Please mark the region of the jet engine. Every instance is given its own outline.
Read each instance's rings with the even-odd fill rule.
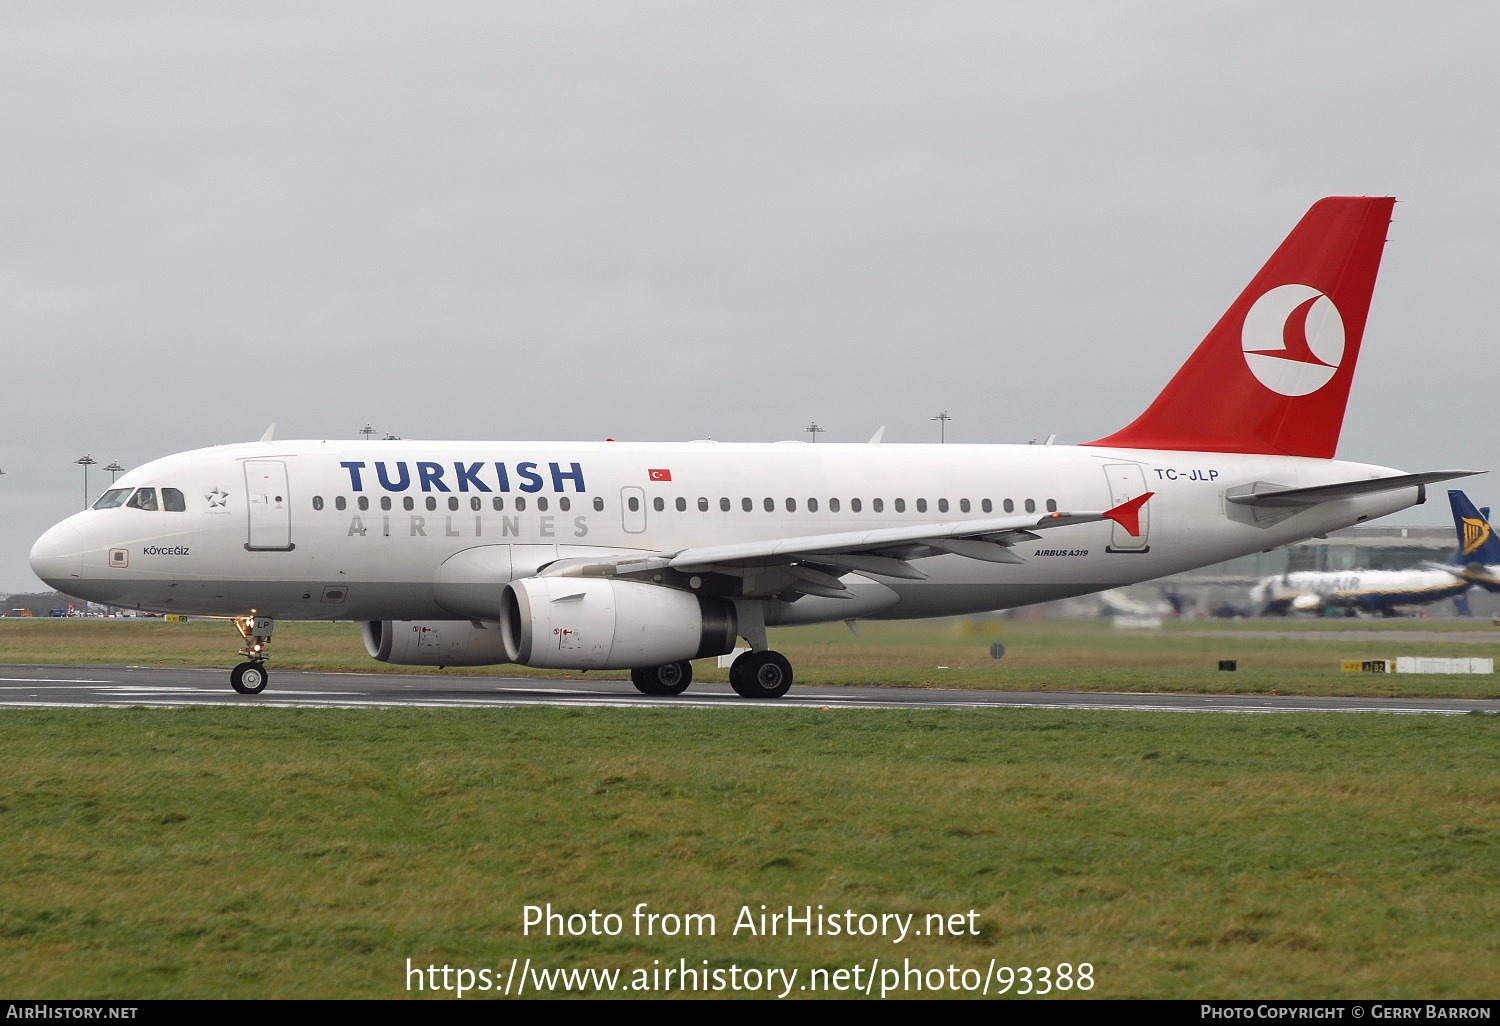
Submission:
[[[732,652],[739,631],[732,603],[656,585],[610,579],[565,577],[530,577],[508,583],[501,596],[501,627],[507,660],[534,667],[573,669],[636,669]]]
[[[430,621],[370,621],[363,624],[363,638],[368,655],[380,661],[406,665],[437,666],[476,666],[508,662],[499,624],[491,622],[479,624],[465,620],[434,620]]]

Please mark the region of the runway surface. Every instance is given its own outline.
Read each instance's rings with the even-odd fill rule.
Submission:
[[[738,697],[724,684],[696,684],[682,696],[652,697],[639,694],[628,682],[591,679],[495,677],[271,671],[270,686],[259,696],[241,696],[229,689],[227,668],[128,666],[11,665],[0,665],[0,707],[205,706],[477,708],[523,706],[756,709],[969,709],[1048,708],[1262,713],[1322,711],[1460,715],[1476,710],[1500,714],[1500,699],[1371,698],[966,690],[875,687],[795,687],[787,697],[776,701],[748,701]]]

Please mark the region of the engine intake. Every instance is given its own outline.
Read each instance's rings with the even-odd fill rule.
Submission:
[[[428,666],[479,666],[508,662],[499,624],[491,622],[479,627],[467,620],[435,620],[431,621],[370,621],[363,624],[362,633],[367,652],[373,659],[394,664]]]
[[[598,578],[534,577],[513,581],[502,591],[500,629],[508,661],[541,668],[578,669],[635,669],[732,652],[739,631],[732,603],[655,585]]]

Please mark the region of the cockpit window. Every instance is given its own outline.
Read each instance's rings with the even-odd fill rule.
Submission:
[[[158,511],[156,488],[139,488],[126,504],[129,507],[149,511]]]
[[[182,512],[186,510],[185,498],[182,492],[175,488],[163,487],[162,492],[162,503],[165,511],[174,512]]]
[[[91,508],[98,509],[114,508],[122,505],[131,492],[132,488],[117,488],[106,491]]]

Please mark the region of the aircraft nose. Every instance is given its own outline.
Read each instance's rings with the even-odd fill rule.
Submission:
[[[57,590],[66,593],[71,593],[70,584],[75,588],[81,576],[84,545],[83,536],[70,522],[64,521],[51,528],[36,541],[30,553],[30,564],[37,577]]]

